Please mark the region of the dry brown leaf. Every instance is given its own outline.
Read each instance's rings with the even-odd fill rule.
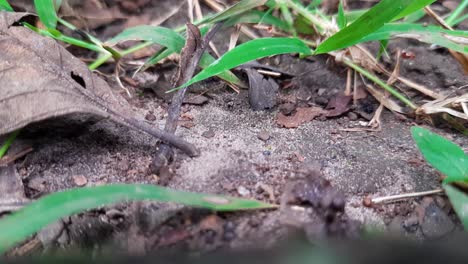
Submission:
[[[350,109],[350,105],[352,98],[352,96],[348,96],[340,94],[330,99],[330,100],[326,108],[328,110],[326,114],[327,117],[336,117],[341,115],[345,113]]]
[[[314,118],[319,116],[324,113],[324,109],[317,107],[308,107],[302,108],[300,107],[296,109],[296,113],[290,116],[287,116],[280,112],[278,112],[277,117],[277,121],[276,121],[278,125],[287,128],[296,128],[305,123],[308,122],[312,121]]]
[[[154,128],[132,117],[132,112],[127,102],[119,95],[114,94],[106,82],[88,70],[87,66],[68,52],[53,39],[43,37],[22,26],[12,26],[15,22],[28,14],[9,13],[3,12],[0,17],[0,135],[6,134],[21,128],[29,124],[47,119],[70,114],[82,113],[95,115],[110,119],[119,123],[145,132],[182,149],[192,156],[197,154],[196,149],[190,144],[170,134]]]

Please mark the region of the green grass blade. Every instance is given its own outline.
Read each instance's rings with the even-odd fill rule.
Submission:
[[[0,0],[0,11],[5,11],[12,12],[14,11],[10,4],[9,4],[7,0]]]
[[[451,14],[445,21],[448,25],[453,25],[457,18],[457,17],[461,15],[468,5],[468,0],[463,0]]]
[[[235,25],[244,23],[257,24],[263,24],[275,26],[279,29],[284,31],[288,31],[288,26],[285,22],[269,13],[256,10],[252,10],[245,13],[231,18],[226,21],[223,26],[228,27]]]
[[[418,21],[423,18],[426,14],[427,13],[423,10],[425,9],[421,9],[417,11],[410,14],[403,19],[403,22],[408,23],[414,23]]]
[[[386,23],[392,20],[413,2],[417,2],[419,1],[401,0],[382,0],[371,8],[365,13],[352,23],[329,38],[319,45],[315,53],[316,54],[320,54],[344,48],[352,45],[367,35],[379,29]]]
[[[342,1],[340,1],[338,9],[337,20],[337,22],[339,29],[342,29],[346,27],[347,23],[345,14],[343,6]]]
[[[112,185],[78,188],[51,194],[42,198],[10,216],[5,217],[0,220],[0,255],[12,246],[38,231],[47,225],[63,217],[68,216],[81,211],[111,204],[118,202],[132,200],[153,200],[163,202],[173,202],[196,207],[200,207],[220,211],[230,211],[251,209],[273,208],[277,206],[258,201],[213,195],[172,190],[167,188],[152,185],[134,184],[116,184]]]
[[[51,29],[55,29],[57,25],[58,18],[56,13],[55,8],[54,0],[34,0],[34,3],[37,14],[38,14],[41,21],[47,28]]]
[[[464,193],[458,189],[450,185],[448,185],[444,184],[444,188],[445,192],[449,198],[450,202],[451,202],[454,209],[461,221],[464,227],[465,231],[468,231],[468,196]]]
[[[140,40],[149,41],[160,45],[166,47],[171,50],[175,51],[180,50],[183,48],[185,41],[181,35],[170,29],[163,27],[144,25],[140,25],[142,26],[138,26],[126,29],[111,39],[106,42],[106,45],[113,46],[120,42],[131,40]]]
[[[30,24],[25,22],[23,25],[39,34],[59,40],[70,44],[97,52],[109,54],[107,50],[100,46],[77,39],[64,35],[60,32],[58,30],[52,29],[45,30],[37,28]]]
[[[303,42],[298,39],[292,38],[260,38],[242,44],[226,53],[221,57],[194,77],[188,82],[182,86],[172,90],[173,91],[190,85],[194,83],[211,77],[223,72],[234,68],[247,62],[269,56],[290,53],[312,54],[310,50]]]
[[[119,34],[106,42],[106,44],[111,46],[123,41],[134,40],[139,40],[148,41],[165,47],[168,49],[154,57],[150,58],[150,60],[145,63],[146,67],[166,57],[175,52],[180,53],[185,44],[185,40],[181,35],[170,29],[161,27],[143,25],[138,27],[128,28]],[[242,82],[231,72],[222,72],[217,76],[228,82],[240,86],[244,86]],[[200,65],[203,69],[216,60],[213,57],[207,53],[200,59]]]
[[[396,37],[410,38],[431,44],[435,44],[457,51],[464,53],[468,53],[468,31],[454,30],[452,31],[443,29],[437,26],[425,26],[418,24],[408,24],[393,23],[385,25],[376,31],[357,41],[352,42],[352,45],[361,42],[390,39]]]
[[[431,4],[437,0],[415,0],[413,1],[409,1],[410,3],[406,5],[405,9],[392,20],[397,20],[407,16]]]
[[[21,130],[17,130],[9,135],[3,144],[1,145],[0,150],[0,159],[5,155],[11,145],[14,141],[18,135],[20,131]]]
[[[349,22],[347,23],[351,23],[358,19],[361,16],[369,10],[367,9],[360,9],[356,10],[350,10],[346,12],[345,11],[346,20]]]
[[[239,2],[230,7],[202,22],[203,24],[210,23],[216,23],[230,18],[251,10],[257,7],[264,5],[267,1],[268,0],[243,0]]]
[[[468,19],[468,14],[466,14],[456,19],[451,23],[449,25],[453,27],[457,25],[467,19]]]
[[[444,181],[445,183],[459,181],[468,181],[468,157],[460,147],[448,140],[438,135],[420,127],[412,127],[411,131],[413,138],[422,154],[429,164],[447,176]]]

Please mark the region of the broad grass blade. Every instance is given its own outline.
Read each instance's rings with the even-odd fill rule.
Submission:
[[[311,54],[311,50],[301,41],[295,38],[261,38],[259,39],[255,39],[240,45],[237,47],[229,51],[194,77],[188,82],[182,86],[172,90],[173,91],[190,85],[236,67],[250,61],[270,56],[289,53]]]
[[[419,2],[421,1],[398,0],[382,0],[374,6],[352,23],[346,27],[330,37],[316,48],[315,54],[320,54],[344,48],[353,45],[359,40],[382,27],[386,23],[391,21],[398,15],[414,2]]]
[[[267,1],[268,0],[242,0],[236,4],[215,15],[204,21],[203,20],[203,24],[210,23],[216,23],[230,18],[251,10],[257,7],[264,5]]]
[[[384,40],[398,37],[415,39],[426,43],[439,45],[463,53],[468,53],[468,31],[454,30],[452,31],[443,29],[437,26],[425,26],[418,24],[406,24],[392,23],[385,25],[376,31],[353,43],[352,45],[362,42],[378,40]]]
[[[41,21],[48,29],[55,29],[57,25],[58,18],[56,12],[55,5],[55,1],[53,0],[34,0],[34,3],[37,14],[38,14]]]
[[[410,2],[402,12],[396,16],[393,20],[397,20],[413,13],[425,7],[426,6],[431,4],[437,0],[415,0],[413,1],[408,1]]]
[[[468,230],[468,198],[467,194],[456,188],[450,185],[444,185],[444,189],[454,209],[461,221],[465,229],[465,231]]]
[[[179,191],[153,185],[135,184],[116,184],[112,185],[78,188],[51,194],[42,198],[10,216],[5,217],[0,220],[0,255],[12,246],[38,231],[49,224],[62,218],[84,210],[104,206],[123,201],[134,200],[153,200],[163,202],[172,202],[197,207],[205,208],[220,211],[231,211],[251,209],[274,208],[274,205],[254,200],[241,199],[229,197],[189,192]]]
[[[447,176],[444,181],[445,183],[459,181],[463,181],[468,182],[468,157],[459,146],[444,138],[421,127],[412,127],[411,131],[413,138],[422,154],[429,164]]]
[[[0,11],[5,11],[12,12],[14,11],[10,4],[9,4],[7,0],[0,0]]]
[[[128,28],[113,38],[107,41],[106,44],[111,46],[123,41],[134,40],[138,40],[149,41],[153,43],[158,44],[167,48],[167,50],[157,56],[150,59],[145,65],[149,65],[153,62],[169,55],[175,52],[180,53],[185,43],[185,39],[178,33],[168,28],[144,25],[135,27]],[[222,72],[217,75],[222,79],[228,82],[243,87],[243,83],[231,72]],[[200,67],[205,68],[216,60],[213,57],[207,53],[205,53],[200,60]]]

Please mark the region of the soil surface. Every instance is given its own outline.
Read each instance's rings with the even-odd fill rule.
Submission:
[[[54,251],[60,248],[84,248],[104,251],[116,247],[131,253],[145,253],[157,250],[177,250],[209,251],[221,248],[269,247],[297,233],[305,233],[312,241],[326,236],[353,237],[364,229],[387,230],[393,234],[419,239],[441,239],[461,231],[461,227],[446,197],[434,196],[369,207],[362,205],[365,198],[432,190],[440,187],[440,175],[423,160],[410,135],[410,127],[417,124],[415,119],[384,111],[380,131],[346,131],[363,127],[378,107],[378,103],[369,95],[337,117],[314,119],[295,128],[285,128],[278,125],[278,114],[309,107],[323,107],[343,92],[346,84],[346,69],[325,56],[302,59],[287,54],[262,61],[294,76],[275,80],[280,86],[276,106],[268,110],[255,111],[250,108],[248,90],[236,92],[216,79],[207,80],[191,90],[189,96],[194,102],[185,104],[177,134],[197,146],[201,151],[200,157],[190,158],[176,151],[175,164],[157,175],[149,168],[158,143],[155,139],[111,122],[87,116],[58,119],[33,125],[23,132],[13,146],[12,153],[30,146],[35,150],[15,162],[15,166],[23,181],[28,198],[37,198],[46,194],[74,187],[89,186],[122,182],[160,184],[176,189],[258,199],[282,205],[280,209],[250,212],[218,213],[175,205],[149,202],[127,203],[96,209],[70,217],[49,227],[38,235],[44,248]],[[468,81],[457,61],[446,51],[412,41],[392,41],[389,47],[390,56],[400,49],[414,53],[414,57],[401,60],[401,75],[444,94],[453,92]],[[134,96],[127,99],[136,113],[151,125],[163,127],[167,116],[167,109],[170,99],[165,94],[177,64],[170,61],[135,77],[134,82],[123,83],[132,89]],[[125,15],[126,19],[115,19],[91,28],[90,32],[102,39],[109,38],[128,26],[152,21],[180,5],[180,10],[162,24],[171,27],[185,23],[187,6],[180,1],[134,1],[143,3],[134,10],[124,4],[131,1],[120,1],[119,12]],[[327,179],[334,189],[345,196],[345,213],[340,213],[338,232],[332,232],[319,210],[298,204],[292,207],[284,202],[299,197],[296,183],[304,181],[303,186],[329,186],[324,183],[314,183],[318,179]],[[447,128],[435,128],[424,123],[418,123],[448,138],[468,150],[467,137]],[[230,32],[223,32],[213,41],[221,52],[225,52]],[[69,47],[72,53],[82,59],[94,55]],[[106,79],[120,95],[125,96],[111,76]],[[410,91],[409,95],[419,104],[426,99]],[[98,69],[105,73],[112,73],[114,64]],[[142,85],[148,78],[159,78],[159,82]],[[388,61],[387,66],[391,69],[395,61]],[[379,46],[369,45],[371,51]],[[129,71],[126,78],[133,77]]]

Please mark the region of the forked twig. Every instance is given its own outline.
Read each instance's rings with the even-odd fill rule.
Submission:
[[[218,23],[207,33],[203,39],[199,30],[194,24],[187,24],[187,39],[186,44],[181,53],[178,72],[177,73],[174,87],[178,87],[189,81],[194,74],[199,62],[209,43],[222,24]],[[168,110],[168,119],[167,119],[164,131],[171,134],[175,133],[180,115],[182,104],[187,88],[179,90],[173,97]],[[162,143],[159,147],[156,155],[153,159],[151,167],[153,172],[158,173],[162,167],[166,166],[173,160],[173,153],[172,149],[169,145]]]

